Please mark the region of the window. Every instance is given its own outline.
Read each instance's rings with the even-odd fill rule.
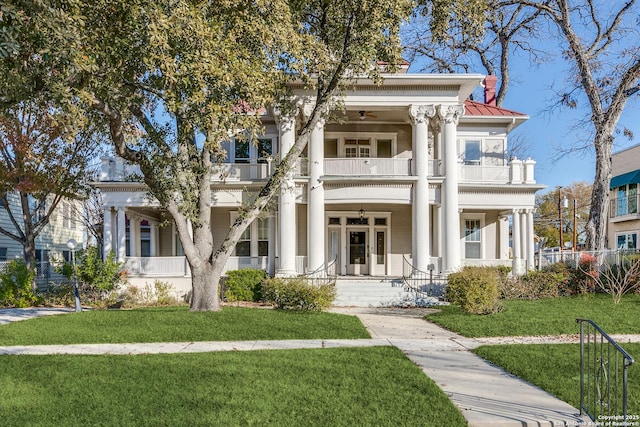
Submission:
[[[324,143],[324,152],[325,158],[337,158],[338,156],[338,141],[335,137],[331,139],[326,139]]]
[[[480,157],[481,153],[480,148],[480,140],[466,140],[464,150],[464,165],[480,165]]]
[[[236,256],[251,256],[251,226],[249,226],[243,233],[238,241],[236,245]]]
[[[32,217],[33,222],[35,223],[43,219],[46,214],[46,201],[41,201],[36,199],[29,195],[28,199],[29,207]]]
[[[247,141],[236,139],[235,142],[235,163],[250,163],[250,145],[249,141]]]
[[[258,256],[268,256],[269,238],[269,226],[268,219],[259,218],[257,222],[258,222],[257,226],[258,230]]]
[[[69,250],[63,250],[62,253],[64,262],[66,263],[70,263],[72,262],[72,258],[71,251]]]
[[[633,183],[617,188],[616,212],[616,216],[638,213],[638,199],[637,184]]]
[[[370,139],[345,139],[345,157],[349,158],[360,157],[364,157],[366,158],[371,157],[371,143]]]
[[[617,249],[619,250],[634,249],[638,249],[637,243],[638,239],[638,233],[626,233],[624,234],[617,234]]]
[[[5,247],[1,248],[0,249],[0,261],[7,261],[7,248],[3,248]]]
[[[73,212],[73,207],[70,202],[64,201],[62,204],[62,222],[63,228],[68,229],[76,229],[76,223]]]
[[[258,139],[257,143],[258,153],[258,163],[266,163],[268,158],[272,156],[273,152],[273,146],[272,139],[262,138],[264,139]]]
[[[465,222],[465,258],[470,259],[481,259],[481,225],[479,219],[466,219]]]
[[[391,158],[392,156],[392,140],[390,139],[379,139],[375,142],[377,143],[377,157],[380,158]]]

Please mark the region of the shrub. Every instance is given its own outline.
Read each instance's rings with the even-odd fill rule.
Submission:
[[[474,314],[489,314],[501,311],[502,306],[499,300],[500,293],[499,288],[499,273],[497,269],[493,267],[465,267],[462,271],[455,273],[449,275],[446,293],[446,297],[450,302],[459,306],[465,311]]]
[[[37,304],[40,300],[31,288],[36,273],[28,267],[23,259],[14,259],[7,264],[0,275],[0,305],[7,307],[12,307],[23,308],[32,306]]]
[[[228,278],[225,283],[224,295],[229,302],[240,301],[258,301],[262,298],[260,292],[262,283],[266,276],[265,270],[247,269],[227,271]]]
[[[577,293],[576,286],[576,269],[565,262],[558,262],[545,267],[540,271],[555,275],[558,281],[557,285],[558,289],[558,296],[569,296]]]
[[[565,280],[565,276],[561,273],[549,271],[529,271],[518,279],[519,285],[522,293],[518,298],[525,299],[535,299],[552,298],[560,296],[560,284]]]
[[[273,304],[279,309],[288,309],[312,311],[322,311],[331,307],[336,295],[335,285],[331,284],[325,284],[317,286],[310,284],[304,279],[299,278],[291,279],[274,278],[265,280],[262,285],[262,294],[264,299],[268,302]]]

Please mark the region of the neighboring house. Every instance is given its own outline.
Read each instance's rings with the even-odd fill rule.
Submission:
[[[534,160],[507,159],[508,133],[528,119],[526,115],[495,106],[495,76],[485,79],[485,104],[467,99],[483,80],[483,75],[396,74],[386,75],[382,86],[364,79],[344,96],[344,120],[319,123],[294,173],[283,183],[275,212],[266,212],[244,233],[227,265],[227,269],[254,267],[267,270],[270,274],[287,276],[317,270],[335,259],[338,276],[397,278],[410,268],[446,274],[467,265],[507,265],[521,272],[534,266],[533,214],[536,191],[545,187],[534,181]],[[137,171],[118,159],[104,158],[101,180],[96,184],[104,198],[104,220],[105,253],[114,250],[120,259],[127,259],[128,276],[173,277],[175,283],[188,272],[174,226],[165,224],[167,216],[149,196],[142,183],[126,181],[126,176]],[[227,147],[229,155],[213,185],[212,228],[215,243],[222,241],[246,196],[259,190],[268,177],[275,160],[294,144],[296,117],[278,117],[272,110],[263,116],[265,132],[255,145],[230,140]],[[305,96],[302,86],[293,89]]]
[[[50,217],[49,223],[35,239],[36,259],[39,263],[38,276],[40,284],[45,284],[51,278],[55,276],[50,263],[56,261],[70,260],[70,252],[67,246],[68,239],[73,239],[82,244],[84,234],[82,222],[79,213],[82,208],[81,203],[75,200],[62,200]],[[16,258],[23,258],[24,254],[22,245],[17,241],[0,233],[0,261],[9,261]],[[17,193],[8,193],[8,199],[10,208],[22,228],[22,217],[19,197]],[[0,210],[0,226],[15,234],[15,229],[4,206]],[[35,214],[44,215],[44,211]],[[33,201],[34,209],[37,204]]]
[[[607,238],[607,248],[612,249],[624,250],[631,249],[639,249],[640,219],[638,208],[638,186],[640,182],[640,144],[612,154],[612,178],[610,184],[610,203]]]

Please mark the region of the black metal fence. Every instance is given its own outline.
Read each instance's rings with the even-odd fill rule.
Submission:
[[[608,335],[594,322],[588,319],[575,319],[580,325],[580,412],[588,415],[593,421],[606,419],[624,422],[628,420],[627,405],[627,369],[634,363],[634,359],[614,340]]]

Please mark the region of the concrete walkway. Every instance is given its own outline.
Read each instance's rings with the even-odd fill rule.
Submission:
[[[492,339],[477,340],[463,337],[445,330],[422,319],[429,309],[355,308],[333,308],[334,312],[358,316],[371,334],[372,339],[347,340],[305,340],[165,343],[55,345],[33,346],[14,346],[0,347],[0,354],[130,354],[261,350],[279,349],[384,346],[392,345],[398,347],[432,379],[449,397],[462,413],[471,427],[548,426],[565,426],[590,425],[588,418],[579,416],[579,411],[542,390],[523,381],[488,363],[470,351],[479,345],[493,343]],[[66,313],[73,311],[68,309],[34,309],[8,310],[0,310],[0,324],[37,316]],[[551,338],[549,342],[560,342]]]

